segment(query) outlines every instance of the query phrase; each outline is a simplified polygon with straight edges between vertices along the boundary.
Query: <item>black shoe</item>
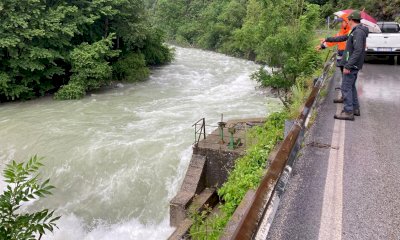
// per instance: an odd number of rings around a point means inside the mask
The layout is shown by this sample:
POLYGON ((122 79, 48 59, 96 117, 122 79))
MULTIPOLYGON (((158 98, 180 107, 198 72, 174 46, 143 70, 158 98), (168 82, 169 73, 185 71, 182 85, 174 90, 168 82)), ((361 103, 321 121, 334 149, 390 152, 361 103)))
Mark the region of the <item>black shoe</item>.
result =
POLYGON ((344 101, 344 99, 342 98, 338 98, 340 99, 334 99, 333 102, 336 103, 343 103, 344 101))
POLYGON ((355 116, 360 116, 360 109, 354 109, 354 111, 353 111, 355 116))
POLYGON ((339 114, 335 114, 334 117, 336 119, 343 120, 347 120, 354 121, 354 116, 353 112, 347 112, 343 111, 339 114))
POLYGON ((335 90, 341 90, 341 87, 336 87, 335 90))

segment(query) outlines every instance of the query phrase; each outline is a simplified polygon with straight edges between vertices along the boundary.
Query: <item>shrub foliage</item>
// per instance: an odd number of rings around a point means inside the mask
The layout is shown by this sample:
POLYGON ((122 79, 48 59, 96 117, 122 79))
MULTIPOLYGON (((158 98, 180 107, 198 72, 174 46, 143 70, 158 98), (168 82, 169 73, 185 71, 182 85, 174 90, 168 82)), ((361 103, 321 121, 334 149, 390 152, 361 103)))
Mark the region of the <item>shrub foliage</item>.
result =
POLYGON ((43 234, 47 231, 52 232, 56 226, 56 222, 60 217, 54 216, 54 212, 47 209, 32 213, 25 212, 21 210, 22 206, 29 201, 36 200, 50 194, 54 186, 49 184, 49 179, 41 182, 38 172, 39 168, 42 166, 41 159, 35 156, 25 163, 17 163, 14 161, 7 165, 3 173, 5 181, 8 185, 0 196, 0 239, 23 240, 40 239, 43 234))
POLYGON ((112 65, 128 54, 135 53, 139 54, 143 52, 147 64, 161 64, 171 60, 171 54, 168 49, 163 43, 163 36, 160 30, 153 27, 148 18, 142 0, 76 0, 70 1, 54 0, 50 1, 36 0, 1 0, 0 8, 0 101, 20 99, 28 99, 56 91, 59 87, 70 83, 75 86, 62 88, 62 93, 58 94, 57 99, 66 96, 81 97, 82 95, 75 92, 77 84, 86 91, 109 83, 113 70, 112 65))

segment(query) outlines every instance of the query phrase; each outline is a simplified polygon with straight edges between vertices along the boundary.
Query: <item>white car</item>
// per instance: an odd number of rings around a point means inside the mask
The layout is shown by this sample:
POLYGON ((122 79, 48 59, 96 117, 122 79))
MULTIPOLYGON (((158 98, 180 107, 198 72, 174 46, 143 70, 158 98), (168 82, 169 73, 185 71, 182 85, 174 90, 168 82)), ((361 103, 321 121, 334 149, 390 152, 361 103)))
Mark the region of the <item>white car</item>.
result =
MULTIPOLYGON (((394 56, 400 56, 400 27, 399 23, 395 22, 378 22, 377 25, 381 28, 381 33, 374 33, 370 32, 367 38, 366 52, 367 56, 389 57, 390 64, 394 63, 394 56)), ((400 57, 398 57, 398 62, 400 65, 400 57)))

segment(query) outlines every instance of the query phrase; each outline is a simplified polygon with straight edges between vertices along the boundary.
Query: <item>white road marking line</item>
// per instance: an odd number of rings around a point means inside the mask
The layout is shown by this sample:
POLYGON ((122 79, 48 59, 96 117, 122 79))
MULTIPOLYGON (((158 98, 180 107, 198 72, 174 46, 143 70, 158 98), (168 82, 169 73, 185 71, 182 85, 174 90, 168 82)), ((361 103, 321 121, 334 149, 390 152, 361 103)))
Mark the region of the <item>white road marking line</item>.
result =
POLYGON ((335 120, 333 134, 331 144, 332 148, 330 149, 327 176, 325 185, 320 227, 319 234, 319 240, 342 240, 342 221, 343 199, 343 173, 344 151, 345 125, 346 121, 342 120, 335 120))

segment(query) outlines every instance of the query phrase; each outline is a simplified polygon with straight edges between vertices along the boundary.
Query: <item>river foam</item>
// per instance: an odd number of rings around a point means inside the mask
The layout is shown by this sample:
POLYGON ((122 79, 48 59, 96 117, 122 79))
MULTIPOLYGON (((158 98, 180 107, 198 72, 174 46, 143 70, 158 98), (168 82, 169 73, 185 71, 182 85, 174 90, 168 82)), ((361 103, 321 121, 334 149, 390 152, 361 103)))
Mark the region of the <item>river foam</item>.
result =
POLYGON ((136 219, 113 224, 109 224, 99 221, 97 221, 94 227, 90 229, 85 229, 85 221, 72 214, 62 216, 58 223, 60 230, 56 230, 53 234, 48 234, 41 238, 44 240, 52 240, 50 239, 65 240, 77 239, 84 240, 108 240, 112 239, 137 240, 141 239, 152 240, 167 239, 173 230, 169 225, 169 221, 165 218, 162 222, 155 224, 147 224, 145 225, 136 219))

